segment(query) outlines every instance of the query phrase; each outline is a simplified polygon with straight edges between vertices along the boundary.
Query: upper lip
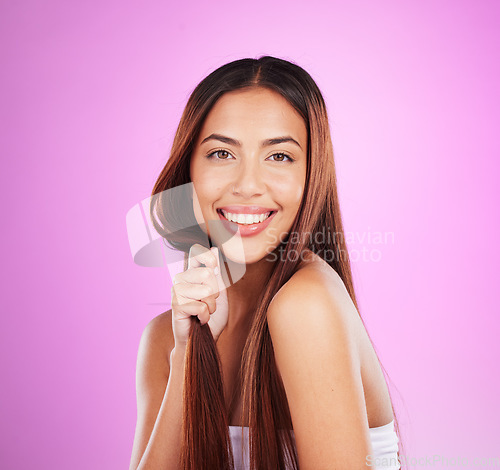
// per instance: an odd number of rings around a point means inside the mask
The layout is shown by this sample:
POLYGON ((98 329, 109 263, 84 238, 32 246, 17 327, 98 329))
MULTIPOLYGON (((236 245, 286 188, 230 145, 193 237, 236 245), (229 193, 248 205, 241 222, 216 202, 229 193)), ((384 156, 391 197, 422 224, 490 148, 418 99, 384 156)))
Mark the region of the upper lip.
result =
POLYGON ((243 206, 232 205, 228 206, 218 207, 219 210, 223 210, 230 213, 237 214, 264 214, 270 212, 276 211, 276 209, 268 208, 260 206, 243 206))

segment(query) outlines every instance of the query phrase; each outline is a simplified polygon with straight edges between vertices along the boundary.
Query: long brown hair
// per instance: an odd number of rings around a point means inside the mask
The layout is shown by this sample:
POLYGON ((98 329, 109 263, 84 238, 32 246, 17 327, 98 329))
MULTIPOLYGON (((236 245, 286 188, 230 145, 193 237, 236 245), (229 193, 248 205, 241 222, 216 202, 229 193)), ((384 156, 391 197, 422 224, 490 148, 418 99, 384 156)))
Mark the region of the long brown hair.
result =
MULTIPOLYGON (((183 112, 173 143, 169 159, 160 174, 153 189, 150 210, 154 226, 170 245, 187 253, 193 243, 203 243, 204 238, 201 230, 197 230, 194 214, 182 214, 190 220, 176 226, 191 227, 183 233, 173 234, 168 228, 177 223, 171 219, 180 201, 162 196, 163 191, 190 183, 190 159, 203 122, 217 100, 226 92, 251 87, 265 87, 282 95, 300 115, 306 124, 308 136, 306 181, 300 207, 289 233, 302 234, 313 234, 328 230, 334 237, 289 237, 278 246, 279 261, 274 264, 269 280, 260 296, 250 331, 243 350, 240 377, 242 383, 243 403, 242 422, 248 422, 250 430, 250 469, 285 470, 286 461, 294 468, 299 468, 295 444, 291 431, 292 421, 284 387, 275 362, 273 346, 268 328, 266 313, 272 298, 297 270, 301 258, 295 254, 310 250, 323 257, 341 277, 354 304, 358 309, 338 199, 333 150, 326 107, 321 93, 311 76, 303 69, 292 62, 269 56, 263 56, 258 59, 245 58, 228 63, 209 74, 193 91, 183 112)), ((207 324, 202 326, 193 316, 191 332, 188 340, 184 387, 184 410, 182 431, 181 468, 190 470, 209 469, 233 469, 233 462, 222 382, 221 366, 215 342, 207 324)))

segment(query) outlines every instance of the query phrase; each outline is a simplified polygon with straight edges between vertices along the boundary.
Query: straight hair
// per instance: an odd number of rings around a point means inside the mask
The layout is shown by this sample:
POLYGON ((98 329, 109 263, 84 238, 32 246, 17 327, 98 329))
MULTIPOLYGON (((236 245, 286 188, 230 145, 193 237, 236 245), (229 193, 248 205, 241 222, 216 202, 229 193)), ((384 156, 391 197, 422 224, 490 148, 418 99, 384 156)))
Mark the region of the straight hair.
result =
MULTIPOLYGON (((233 61, 218 68, 201 81, 189 97, 174 138, 170 156, 153 187, 150 213, 155 227, 169 245, 185 252, 185 260, 192 244, 199 243, 206 246, 206 236, 197 225, 193 212, 179 214, 174 208, 185 206, 179 193, 172 195, 166 190, 190 183, 190 160, 203 123, 213 106, 222 95, 231 91, 261 87, 277 92, 286 99, 305 121, 308 136, 306 180, 302 200, 289 234, 314 234, 327 229, 334 233, 334 237, 287 237, 272 253, 279 253, 280 260, 274 264, 269 279, 259 297, 252 324, 243 350, 239 381, 242 391, 242 423, 249 422, 250 469, 255 470, 284 470, 288 468, 298 469, 298 457, 291 429, 292 422, 286 394, 275 360, 273 347, 267 323, 267 310, 272 299, 297 270, 300 260, 295 254, 310 250, 321 256, 327 252, 334 255, 323 258, 340 276, 359 314, 338 199, 333 149, 326 106, 322 94, 314 81, 306 71, 290 61, 269 56, 263 56, 257 59, 246 58, 233 61), (168 229, 174 226, 190 227, 180 233, 168 229), (182 222, 172 218, 184 217, 182 222)), ((211 469, 232 470, 234 466, 225 404, 220 360, 214 339, 207 324, 202 326, 193 316, 187 347, 183 402, 182 443, 180 454, 180 468, 187 470, 211 469)), ((398 435, 402 446, 398 423, 392 405, 398 435)))

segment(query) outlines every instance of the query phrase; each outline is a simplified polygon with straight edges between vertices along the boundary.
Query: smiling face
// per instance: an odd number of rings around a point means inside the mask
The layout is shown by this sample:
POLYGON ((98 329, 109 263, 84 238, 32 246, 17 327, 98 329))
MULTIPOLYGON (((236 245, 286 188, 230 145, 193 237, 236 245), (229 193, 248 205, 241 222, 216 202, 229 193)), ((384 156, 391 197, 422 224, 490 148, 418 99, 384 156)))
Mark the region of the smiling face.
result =
MULTIPOLYGON (((286 99, 276 92, 260 87, 227 92, 217 101, 205 120, 191 156, 190 174, 197 198, 194 205, 195 217, 200 224, 206 221, 217 220, 217 230, 221 229, 235 235, 224 243, 223 247, 226 257, 236 262, 249 264, 259 261, 278 246, 290 229, 298 211, 305 185, 307 161, 307 130, 304 121, 286 99)), ((214 233, 208 233, 211 237, 217 239, 214 233)))

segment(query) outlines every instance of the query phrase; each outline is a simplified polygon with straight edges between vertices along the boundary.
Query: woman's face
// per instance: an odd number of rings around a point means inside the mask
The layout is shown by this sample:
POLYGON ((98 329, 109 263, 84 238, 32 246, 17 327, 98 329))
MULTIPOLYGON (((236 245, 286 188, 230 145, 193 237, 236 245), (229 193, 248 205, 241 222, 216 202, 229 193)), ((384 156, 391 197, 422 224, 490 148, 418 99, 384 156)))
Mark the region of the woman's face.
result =
POLYGON ((219 245, 219 240, 224 240, 223 249, 225 256, 235 262, 248 264, 259 261, 278 246, 290 229, 297 214, 302 197, 306 178, 307 140, 307 130, 304 121, 291 105, 278 93, 265 88, 249 88, 226 93, 216 103, 205 120, 191 158, 190 174, 197 198, 194 204, 194 210, 198 223, 208 223, 209 236, 219 245))

